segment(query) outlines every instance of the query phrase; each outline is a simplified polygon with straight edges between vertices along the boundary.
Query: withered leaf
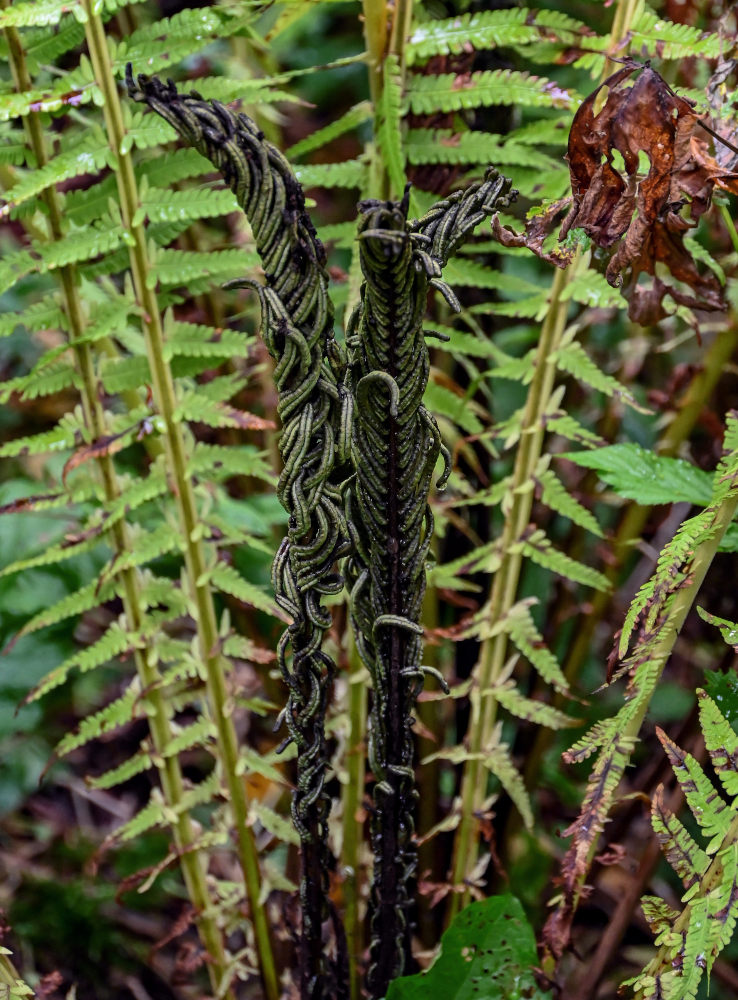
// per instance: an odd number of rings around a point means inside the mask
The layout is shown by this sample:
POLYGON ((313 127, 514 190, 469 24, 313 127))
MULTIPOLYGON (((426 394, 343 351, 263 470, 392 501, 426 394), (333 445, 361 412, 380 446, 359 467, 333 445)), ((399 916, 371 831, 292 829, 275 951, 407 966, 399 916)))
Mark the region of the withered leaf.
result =
POLYGON ((682 238, 709 208, 715 185, 738 193, 738 175, 720 165, 709 152, 706 131, 692 103, 674 93, 656 71, 628 63, 585 100, 575 116, 569 139, 568 153, 574 203, 561 231, 561 239, 574 227, 583 229, 596 245, 607 250, 620 240, 605 271, 609 283, 622 286, 629 303, 629 317, 646 326, 669 314, 663 302, 668 294, 676 304, 713 311, 725 308, 721 285, 713 272, 700 273, 682 238), (606 87, 606 99, 598 114, 594 111, 606 87), (648 172, 642 176, 642 153, 648 158, 648 172), (631 86, 630 77, 637 71, 638 77, 631 86), (667 280, 666 270, 675 281, 667 280))
MULTIPOLYGON (((612 250, 605 274, 610 284, 621 287, 629 303, 629 318, 646 326, 670 314, 664 299, 695 309, 720 310, 726 307, 720 280, 710 271, 702 272, 683 242, 685 233, 695 228, 701 216, 709 209, 715 187, 738 194, 738 156, 727 157, 722 146, 729 141, 696 114, 693 103, 675 94, 653 68, 629 61, 586 98, 575 115, 569 135, 568 153, 572 190, 571 208, 558 235, 561 241, 574 229, 581 229, 599 249, 612 250), (720 151, 714 155, 709 147, 714 138, 720 151)), ((564 267, 571 255, 561 249, 543 253, 543 242, 552 229, 562 201, 529 220, 524 234, 516 234, 493 222, 494 235, 506 246, 525 246, 547 261, 564 267)))
POLYGON ((62 472, 62 480, 65 484, 69 473, 88 461, 106 456, 111 456, 129 446, 134 440, 139 441, 154 431, 154 425, 148 417, 119 433, 112 435, 106 435, 76 450, 66 462, 62 472))

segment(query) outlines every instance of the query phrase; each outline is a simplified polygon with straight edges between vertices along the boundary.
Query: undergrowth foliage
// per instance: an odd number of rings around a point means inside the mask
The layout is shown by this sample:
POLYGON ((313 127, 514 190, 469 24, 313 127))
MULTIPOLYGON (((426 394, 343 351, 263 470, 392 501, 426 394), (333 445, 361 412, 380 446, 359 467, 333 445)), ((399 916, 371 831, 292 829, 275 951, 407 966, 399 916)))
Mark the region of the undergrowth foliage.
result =
MULTIPOLYGON (((737 346, 734 275, 738 242, 727 196, 736 191, 734 22, 684 6, 696 27, 629 0, 578 18, 566 10, 363 3, 366 51, 340 58, 318 45, 324 67, 297 62, 312 25, 344 24, 331 3, 217 4, 160 17, 156 5, 107 0, 0 0, 0 112, 2 400, 18 423, 3 434, 1 602, 39 591, 22 614, 0 613, 7 663, 33 663, 12 697, 48 717, 96 692, 54 751, 72 770, 103 745, 116 751, 88 780, 97 793, 121 788, 136 803, 102 846, 137 844, 160 828, 172 842, 121 887, 147 887, 178 866, 189 902, 174 929, 196 925, 201 945, 187 972, 215 996, 408 998, 458 987, 546 998, 553 982, 571 1000, 593 996, 609 960, 620 979, 642 963, 591 942, 587 907, 610 919, 586 883, 608 887, 595 863, 602 832, 616 829, 614 851, 640 859, 642 846, 624 821, 606 826, 624 790, 651 796, 653 830, 686 891, 681 908, 659 887, 643 904, 657 941, 654 958, 624 985, 642 997, 692 998, 719 979, 736 920, 736 813, 701 770, 689 733, 658 715, 659 689, 676 675, 688 693, 699 687, 675 645, 679 631, 720 662, 692 607, 704 587, 702 618, 736 648, 735 614, 708 598, 711 577, 737 547, 737 422, 732 401, 707 408, 737 346), (295 129, 295 98, 344 72, 370 76, 370 93, 341 100, 309 135, 295 129), (700 846, 641 762, 655 712, 661 742, 708 845, 700 846), (541 928, 540 898, 560 879, 537 972, 532 931, 513 896, 492 897, 502 868, 541 928), (147 75, 128 86, 157 116, 121 97, 127 63, 136 71, 198 77, 193 94, 147 75), (583 790, 550 761, 569 745, 565 762, 596 761, 583 790), (713 446, 684 460, 694 423, 708 412, 713 446), (639 583, 624 621, 612 598, 633 568, 639 583), (693 504, 662 530, 646 504, 693 504), (335 214, 317 232, 306 211, 304 190, 335 214), (407 974, 435 947, 446 924, 442 954, 426 978, 407 974), (648 569, 633 544, 640 537, 661 551, 648 569), (283 744, 263 733, 263 714, 284 724, 283 744), (620 629, 607 665, 597 635, 620 629), (568 810, 568 851, 552 839, 568 810), (350 617, 363 671, 341 629, 350 617), (270 666, 287 687, 281 715, 270 666), (625 679, 625 697, 593 688, 625 679), (443 452, 445 492, 431 489, 443 452), (471 235, 488 215, 493 239, 471 235), (585 968, 573 973, 573 938, 585 968), (428 675, 445 691, 420 691, 428 675), (285 968, 285 940, 298 971, 285 968)), ((697 696, 704 740, 726 794, 734 798, 735 722, 717 670, 697 696)), ((2 953, 0 981, 18 996, 29 990, 2 953)))

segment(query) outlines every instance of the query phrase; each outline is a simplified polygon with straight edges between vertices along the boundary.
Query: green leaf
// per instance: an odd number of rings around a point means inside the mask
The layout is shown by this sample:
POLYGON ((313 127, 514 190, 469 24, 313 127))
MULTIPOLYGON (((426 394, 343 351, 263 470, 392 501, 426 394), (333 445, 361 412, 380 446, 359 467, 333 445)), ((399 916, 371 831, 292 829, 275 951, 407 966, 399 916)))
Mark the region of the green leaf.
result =
POLYGON ((685 460, 659 455, 634 443, 623 443, 598 448, 590 451, 561 453, 558 457, 568 459, 581 466, 597 471, 602 479, 620 496, 634 500, 643 505, 670 504, 684 501, 704 507, 711 502, 713 474, 702 470, 685 460))
POLYGON ((250 807, 251 821, 257 820, 267 831, 275 836, 284 843, 298 845, 300 841, 297 832, 289 819, 278 814, 272 809, 262 802, 253 801, 250 807))
POLYGON ((522 72, 506 70, 485 70, 462 75, 452 73, 435 75, 415 75, 409 78, 407 92, 410 110, 416 115, 431 115, 476 108, 481 106, 502 105, 554 107, 575 110, 579 102, 575 95, 565 90, 556 82, 522 72))
POLYGON ((491 133, 471 131, 456 133, 449 129, 416 129, 408 131, 407 142, 407 154, 410 164, 488 164, 493 163, 497 166, 522 166, 542 170, 559 169, 560 165, 551 157, 527 144, 511 142, 508 138, 491 133))
POLYGON ((440 954, 427 972, 395 979, 390 984, 385 1000, 495 1000, 546 1000, 551 996, 538 987, 532 970, 538 963, 535 936, 519 901, 512 895, 506 894, 471 903, 458 914, 442 937, 440 954))
POLYGON ((110 150, 101 131, 96 129, 91 136, 83 138, 76 149, 61 153, 54 157, 43 167, 30 171, 9 189, 7 200, 0 210, 0 216, 7 216, 11 209, 22 204, 51 186, 84 174, 98 173, 107 164, 110 150))
POLYGON ((514 763, 509 746, 500 739, 501 724, 498 724, 496 738, 498 742, 482 755, 482 763, 498 780, 517 808, 527 829, 532 831, 534 824, 534 820, 529 796, 522 777, 514 763))
POLYGON ((603 533, 594 515, 570 494, 563 484, 551 469, 546 468, 534 476, 542 486, 541 499, 546 506, 589 531, 596 536, 602 538, 603 533))
POLYGON ((383 86, 376 110, 377 121, 376 132, 376 141, 381 152, 393 192, 397 197, 403 192, 405 185, 405 158, 402 139, 402 113, 403 109, 402 76, 398 56, 390 53, 384 60, 382 68, 383 74, 383 86))
POLYGON ((359 127, 372 119, 372 107, 369 101, 362 101, 330 124, 312 133, 296 143, 288 149, 286 154, 293 164, 295 159, 326 145, 336 138, 359 127))
POLYGON ((295 173, 298 180, 305 190, 315 187, 326 188, 355 188, 362 190, 365 185, 367 165, 360 159, 334 163, 298 166, 295 167, 295 173))
POLYGON ((552 571, 565 578, 597 590, 608 591, 611 585, 607 578, 601 573, 566 555, 562 552, 554 548, 550 541, 541 530, 537 530, 520 544, 523 555, 539 565, 552 571))
POLYGON ((226 215, 239 209, 238 203, 232 192, 225 188, 191 188, 181 191, 154 187, 148 189, 141 202, 140 213, 148 218, 150 223, 158 223, 172 221, 189 221, 226 215))
POLYGON ((560 371, 570 374, 580 381, 594 389, 608 396, 622 400, 634 409, 645 413, 649 411, 638 404, 630 391, 615 378, 603 372, 587 354, 583 347, 577 341, 570 341, 551 355, 551 359, 560 371))
POLYGON ((408 58, 411 63, 426 61, 434 56, 467 53, 471 46, 478 51, 493 49, 497 47, 521 45, 540 42, 543 36, 548 41, 555 39, 568 46, 582 44, 582 36, 586 31, 585 24, 557 11, 532 11, 525 8, 516 9, 487 10, 459 15, 449 19, 432 21, 418 25, 411 34, 407 48, 408 58))
POLYGON ((150 277, 153 286, 157 280, 164 286, 190 285, 196 279, 206 278, 211 287, 221 282, 248 274, 258 265, 259 259, 256 254, 239 249, 203 252, 166 249, 157 253, 150 277))
POLYGON ((247 605, 254 607, 276 617, 282 616, 274 600, 259 587, 244 579, 232 565, 219 561, 211 570, 207 571, 204 578, 197 581, 198 587, 207 582, 224 592, 233 596, 247 605))
POLYGON ((698 690, 700 719, 701 726, 713 766, 727 794, 732 797, 738 796, 738 736, 717 705, 704 691, 698 690))

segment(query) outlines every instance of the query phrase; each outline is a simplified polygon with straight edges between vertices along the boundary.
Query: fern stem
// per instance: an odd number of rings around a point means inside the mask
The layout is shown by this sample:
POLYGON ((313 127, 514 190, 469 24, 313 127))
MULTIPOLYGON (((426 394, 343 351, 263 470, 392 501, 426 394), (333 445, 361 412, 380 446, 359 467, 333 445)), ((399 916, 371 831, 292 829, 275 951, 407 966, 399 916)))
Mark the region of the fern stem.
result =
MULTIPOLYGON (((542 419, 549 401, 555 378, 555 366, 549 359, 560 343, 568 311, 568 304, 559 298, 569 279, 566 271, 557 270, 553 281, 547 314, 542 327, 534 365, 534 375, 528 392, 500 543, 501 563, 494 577, 487 617, 490 627, 504 619, 515 601, 522 563, 521 553, 510 550, 527 527, 533 502, 533 492, 525 488, 540 457, 544 431, 542 419)), ((489 748, 496 717, 496 700, 490 691, 504 666, 507 648, 507 633, 502 632, 484 641, 473 673, 475 690, 471 702, 471 716, 468 730, 469 752, 477 755, 489 748)), ((486 771, 479 759, 471 759, 465 765, 461 789, 461 817, 455 843, 452 879, 454 885, 462 885, 476 863, 476 846, 479 827, 479 813, 486 797, 486 771)), ((449 914, 450 920, 469 899, 468 889, 451 895, 449 914)))
POLYGON ((87 19, 85 30, 90 56, 97 82, 104 96, 104 112, 109 139, 116 161, 116 171, 123 221, 131 236, 130 263, 137 299, 143 310, 146 345, 152 376, 154 401, 165 427, 166 458, 179 513, 189 592, 193 605, 200 655, 205 669, 208 703, 217 734, 218 756, 228 790, 237 840, 237 849, 251 912, 257 956, 267 999, 278 1000, 279 990, 265 911, 259 900, 260 875, 257 850, 248 818, 248 804, 244 784, 238 772, 238 743, 232 717, 232 703, 227 690, 223 660, 218 651, 218 627, 213 597, 207 579, 207 565, 199 531, 199 520, 192 482, 187 473, 187 456, 182 429, 176 417, 176 397, 171 371, 165 359, 163 326, 155 292, 147 283, 150 267, 143 224, 132 224, 140 203, 131 155, 121 151, 125 130, 120 102, 101 19, 95 11, 93 0, 82 0, 87 19))
MULTIPOLYGON (((666 429, 656 446, 656 452, 666 456, 676 456, 693 429, 705 404, 738 346, 738 319, 734 316, 730 327, 715 337, 706 355, 702 367, 690 384, 676 416, 666 429)), ((612 590, 599 590, 592 596, 590 609, 578 622, 572 644, 565 661, 564 674, 569 684, 574 686, 591 644, 596 630, 611 601, 612 590)), ((610 583, 615 586, 627 556, 632 550, 633 542, 639 538, 652 510, 649 506, 630 503, 620 521, 611 549, 613 558, 604 568, 603 573, 610 583)), ((552 740, 552 732, 541 727, 537 732, 533 746, 526 760, 525 777, 527 786, 535 783, 542 759, 552 740)), ((562 702, 561 695, 557 694, 553 704, 559 708, 562 702)))
MULTIPOLYGON (((659 627, 660 637, 648 651, 649 675, 649 690, 638 692, 636 707, 617 734, 617 753, 608 744, 602 750, 593 772, 597 772, 601 762, 606 770, 607 785, 614 790, 621 780, 650 704, 651 697, 659 682, 687 616, 698 594, 704 579, 717 553, 724 534, 738 512, 738 490, 731 490, 715 508, 709 530, 695 547, 688 575, 670 603, 665 619, 659 627)), ((586 852, 577 850, 576 867, 566 888, 565 899, 551 916, 547 925, 548 934, 544 933, 547 942, 564 939, 558 928, 569 926, 580 901, 599 840, 598 836, 592 836, 586 852)), ((549 949, 545 955, 544 972, 552 976, 556 966, 556 958, 549 949)), ((737 459, 734 452, 723 459, 726 464, 734 465, 737 459)))
POLYGON ((360 1000, 361 994, 360 962, 364 945, 363 925, 360 918, 361 888, 360 872, 363 822, 358 816, 364 789, 368 692, 366 681, 366 669, 358 653, 355 641, 349 636, 348 706, 349 734, 346 753, 347 782, 343 790, 343 841, 342 860, 344 880, 344 921, 349 963, 349 980, 351 1000, 360 1000))
MULTIPOLYGON (((211 983, 216 990, 226 977, 228 964, 221 933, 209 911, 212 904, 207 883, 205 863, 200 853, 194 848, 197 838, 189 814, 179 808, 184 791, 184 782, 178 757, 164 752, 173 739, 166 700, 160 686, 156 660, 149 660, 149 650, 134 648, 133 659, 143 690, 147 691, 146 710, 164 798, 177 817, 173 824, 173 834, 189 899, 196 911, 198 927, 204 944, 212 959, 209 968, 211 983)), ((63 265, 59 270, 71 346, 82 380, 81 398, 85 422, 93 441, 102 439, 107 432, 105 412, 100 396, 91 347, 83 340, 86 327, 75 265, 63 265)), ((122 571, 123 590, 122 601, 128 627, 133 634, 141 631, 145 618, 140 598, 140 579, 137 570, 130 568, 122 571)), ((14 82, 18 91, 30 90, 32 85, 20 36, 14 26, 4 29, 14 82)), ((49 161, 46 144, 38 113, 33 112, 24 119, 25 129, 39 169, 49 161)), ((55 242, 63 237, 62 213, 56 189, 53 185, 45 189, 43 196, 48 212, 50 235, 55 242)), ((101 475, 105 500, 109 503, 120 497, 120 489, 111 455, 101 455, 97 460, 101 475)), ((119 520, 112 529, 113 548, 116 553, 127 553, 131 547, 125 520, 119 520)), ((229 1000, 235 998, 231 989, 224 995, 229 1000)), ((7 7, 9 0, 0 0, 0 6, 7 7)))

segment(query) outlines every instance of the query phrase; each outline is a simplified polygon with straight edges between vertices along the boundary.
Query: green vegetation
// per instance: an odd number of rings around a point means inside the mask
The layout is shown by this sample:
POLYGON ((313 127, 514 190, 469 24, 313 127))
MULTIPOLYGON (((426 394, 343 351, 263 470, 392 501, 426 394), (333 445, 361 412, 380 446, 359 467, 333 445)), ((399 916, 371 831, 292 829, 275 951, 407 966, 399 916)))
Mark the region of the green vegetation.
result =
POLYGON ((0 0, 0 373, 0 870, 0 997, 183 997, 409 1000, 413 996, 614 998, 616 994, 686 1000, 734 996, 738 871, 735 553, 738 549, 738 408, 735 403, 738 145, 734 14, 689 3, 652 8, 637 0, 490 11, 466 0, 250 3, 222 0, 197 8, 151 0, 0 0))

